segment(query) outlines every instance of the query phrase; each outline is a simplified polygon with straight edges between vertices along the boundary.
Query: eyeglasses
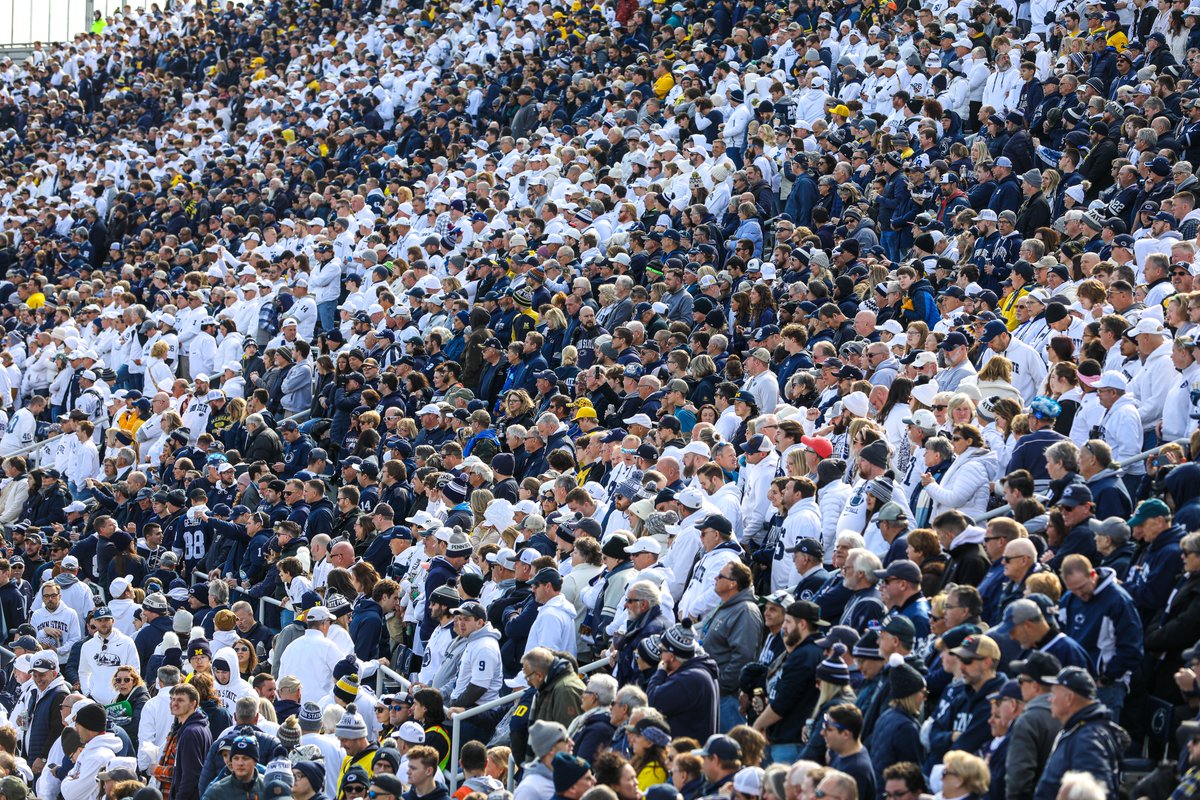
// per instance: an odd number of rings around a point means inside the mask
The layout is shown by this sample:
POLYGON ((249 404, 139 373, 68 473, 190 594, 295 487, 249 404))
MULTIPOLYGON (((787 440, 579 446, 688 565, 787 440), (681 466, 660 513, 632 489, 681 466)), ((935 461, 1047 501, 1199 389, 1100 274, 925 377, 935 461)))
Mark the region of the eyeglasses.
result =
POLYGON ((932 409, 936 411, 943 410, 943 411, 948 409, 948 405, 944 404, 936 404, 931 406, 932 409))
POLYGON ((371 790, 366 793, 366 796, 371 800, 375 800, 380 797, 395 797, 394 793, 378 792, 371 790))
POLYGON ((931 614, 929 619, 933 622, 937 622, 941 621, 945 619, 944 615, 939 615, 931 614))
POLYGON ((122 685, 131 684, 134 680, 130 677, 126 677, 122 678, 118 677, 114 679, 114 683, 122 685))
POLYGON ((960 435, 954 435, 951 437, 952 441, 965 441, 965 437, 964 437, 960 435))
POLYGON ((734 579, 726 575, 722 574, 718 574, 716 578, 718 580, 734 581, 734 579))

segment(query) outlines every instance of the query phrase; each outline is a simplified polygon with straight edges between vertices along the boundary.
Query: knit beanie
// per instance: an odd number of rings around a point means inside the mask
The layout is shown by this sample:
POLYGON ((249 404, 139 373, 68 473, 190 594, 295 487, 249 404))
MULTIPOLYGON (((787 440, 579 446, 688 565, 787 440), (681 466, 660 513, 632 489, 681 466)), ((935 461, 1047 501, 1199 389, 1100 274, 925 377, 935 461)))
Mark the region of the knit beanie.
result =
POLYGON ((287 750, 292 750, 299 744, 302 733, 296 715, 290 715, 283 723, 279 725, 277 737, 287 750))
POLYGON ((894 486, 894 482, 891 476, 886 474, 869 482, 866 487, 868 494, 874 497, 882 503, 888 502, 892 499, 894 486))
POLYGON ((353 703, 357 696, 359 689, 359 680, 357 675, 348 675, 339 679, 334 687, 333 693, 335 698, 347 704, 353 703))
POLYGON ((347 710, 338 723, 335 730, 336 737, 340 739, 355 739, 366 738, 368 734, 364 720, 353 710, 347 710))
POLYGON ((352 653, 336 662, 332 672, 335 681, 344 677, 357 674, 358 670, 358 665, 355 657, 352 653))
POLYGON ((569 789, 591 770, 589 762, 579 757, 563 752, 556 754, 552 762, 553 780, 555 792, 560 794, 569 789))
POLYGON ((657 665, 661 658, 661 635, 653 635, 644 638, 637 644, 637 655, 651 665, 657 665))
POLYGON ((914 668, 907 663, 896 653, 889 660, 889 668, 888 675, 892 699, 898 699, 910 696, 915 694, 925 687, 925 681, 922 675, 914 668), (893 664, 893 659, 900 662, 893 664))
POLYGON ((268 797, 290 797, 294 783, 294 779, 292 771, 292 765, 288 759, 275 759, 268 764, 263 778, 264 792, 268 797))
POLYGON ((185 609, 181 609, 175 612, 173 619, 172 630, 181 637, 186 636, 190 636, 193 624, 193 614, 185 609))
POLYGON ((695 655, 697 644, 693 629, 693 625, 691 619, 685 619, 684 621, 672 626, 662 635, 661 646, 663 651, 670 652, 681 658, 689 658, 695 655))
POLYGON ((568 738, 566 728, 561 723, 544 720, 536 720, 528 729, 528 744, 536 760, 541 760, 555 744, 568 738))
POLYGON ((318 704, 314 702, 309 701, 303 703, 299 711, 298 720, 299 729, 304 733, 310 733, 321 731, 322 716, 322 710, 318 704))
POLYGON ((887 466, 889 455, 888 444, 881 439, 870 443, 862 448, 859 454, 859 458, 878 467, 883 468, 887 466))
POLYGON ((296 762, 292 765, 294 769, 301 772, 316 792, 320 793, 324 784, 325 778, 325 770, 323 762, 315 760, 304 760, 296 762))
POLYGON ((844 644, 838 642, 831 647, 829 657, 819 663, 816 672, 817 679, 832 684, 845 686, 850 684, 850 671, 848 666, 842 659, 847 650, 844 644))
POLYGON ((667 535, 666 526, 671 525, 675 525, 679 519, 677 514, 671 510, 664 512, 652 512, 646 520, 645 527, 647 535, 664 537, 667 535))

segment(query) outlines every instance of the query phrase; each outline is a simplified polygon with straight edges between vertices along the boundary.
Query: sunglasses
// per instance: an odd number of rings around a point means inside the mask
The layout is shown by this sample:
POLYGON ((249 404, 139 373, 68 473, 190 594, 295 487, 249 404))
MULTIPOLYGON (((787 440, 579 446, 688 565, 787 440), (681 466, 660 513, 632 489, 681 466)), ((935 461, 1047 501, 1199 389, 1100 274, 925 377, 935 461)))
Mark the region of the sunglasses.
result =
POLYGON ((947 410, 949 405, 943 404, 936 404, 930 407, 935 411, 942 410, 947 410))

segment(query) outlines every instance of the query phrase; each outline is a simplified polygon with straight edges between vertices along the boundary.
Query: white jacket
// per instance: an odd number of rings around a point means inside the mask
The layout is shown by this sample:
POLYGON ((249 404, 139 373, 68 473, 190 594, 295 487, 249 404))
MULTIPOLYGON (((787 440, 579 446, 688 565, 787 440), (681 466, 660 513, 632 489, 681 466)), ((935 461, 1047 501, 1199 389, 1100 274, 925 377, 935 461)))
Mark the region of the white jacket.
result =
POLYGON ((340 294, 342 271, 342 261, 335 257, 324 263, 316 266, 309 280, 309 287, 312 292, 317 303, 336 302, 340 294))
POLYGON ((158 762, 174 720, 170 710, 170 692, 161 688, 158 693, 146 701, 141 713, 138 729, 138 766, 140 771, 149 771, 158 762))
POLYGON ((838 524, 842 510, 846 505, 852 492, 852 486, 842 481, 833 481, 820 489, 818 493, 818 504, 822 521, 820 537, 824 548, 825 558, 825 563, 831 563, 837 535, 839 531, 838 524))
POLYGON ((773 452, 757 464, 747 464, 743 469, 739 478, 743 490, 741 507, 743 524, 741 532, 735 531, 736 538, 740 541, 754 540, 762 533, 766 523, 772 514, 768 493, 778 465, 779 455, 773 452))
MULTIPOLYGON (((1168 339, 1144 360, 1141 368, 1129 383, 1129 393, 1137 399, 1137 410, 1144 430, 1150 430, 1161 420, 1167 393, 1166 388, 1175 383, 1176 373, 1171 357, 1173 343, 1168 339)), ((1126 455, 1132 455, 1141 450, 1139 441, 1138 449, 1126 455)))
POLYGON ((791 551, 799 540, 805 538, 820 538, 822 530, 822 520, 819 507, 815 498, 807 498, 792 504, 783 522, 783 533, 776 545, 771 570, 771 590, 790 589, 798 583, 799 576, 794 563, 794 555, 791 551))
POLYGON ((122 666, 140 666, 140 658, 133 639, 118 630, 114 627, 110 635, 106 638, 97 633, 85 642, 81 650, 78 675, 78 681, 82 692, 89 695, 102 705, 108 705, 116 699, 118 693, 111 683, 118 668, 122 666))
MULTIPOLYGON (((1138 403, 1127 393, 1116 401, 1101 420, 1102 438, 1111 447, 1113 461, 1118 462, 1126 460, 1142 451, 1143 437, 1143 422, 1138 403)), ((1145 465, 1141 460, 1128 465, 1125 469, 1126 473, 1132 475, 1145 475, 1145 465)), ((1168 383, 1158 385, 1158 391, 1165 396, 1168 383)))
POLYGON ((534 647, 540 646, 576 654, 576 632, 575 628, 576 608, 560 593, 540 607, 527 639, 526 653, 534 647))
POLYGON ((302 685, 309 694, 319 697, 331 692, 334 684, 333 669, 342 656, 337 647, 318 630, 308 629, 303 636, 291 642, 281 656, 280 663, 279 676, 291 675, 297 677, 302 685))
POLYGON ((25 478, 9 479, 7 483, 0 491, 0 524, 9 525, 17 521, 29 494, 28 482, 25 478))
POLYGON ((680 620, 689 617, 701 619, 717 608, 721 601, 715 590, 717 576, 727 563, 740 560, 742 551, 734 541, 717 545, 713 550, 704 554, 694 570, 692 577, 679 603, 678 612, 680 620))
POLYGON ((999 470, 995 452, 981 448, 971 447, 953 461, 940 482, 931 483, 924 489, 933 501, 931 520, 944 511, 956 509, 977 520, 987 511, 989 484, 999 470))
POLYGON ((63 781, 59 790, 63 800, 94 800, 98 793, 97 775, 106 769, 109 763, 123 747, 122 742, 115 734, 101 733, 87 743, 71 771, 63 781))

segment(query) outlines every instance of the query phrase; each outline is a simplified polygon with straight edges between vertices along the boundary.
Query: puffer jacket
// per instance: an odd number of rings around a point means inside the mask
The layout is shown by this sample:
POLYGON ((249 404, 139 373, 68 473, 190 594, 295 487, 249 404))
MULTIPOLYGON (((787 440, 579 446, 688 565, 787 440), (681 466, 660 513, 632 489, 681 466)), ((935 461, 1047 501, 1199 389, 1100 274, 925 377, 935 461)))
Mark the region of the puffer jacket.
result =
POLYGON ((958 510, 974 519, 979 519, 987 510, 989 491, 989 482, 996 477, 999 467, 996 455, 993 451, 977 447, 970 447, 955 459, 941 480, 924 487, 925 492, 934 500, 930 520, 947 510, 958 510))

